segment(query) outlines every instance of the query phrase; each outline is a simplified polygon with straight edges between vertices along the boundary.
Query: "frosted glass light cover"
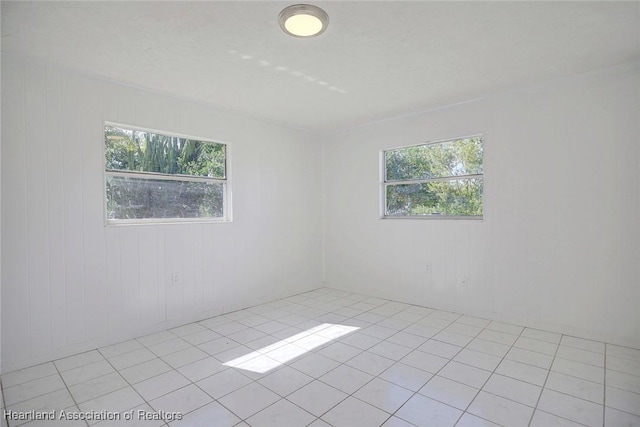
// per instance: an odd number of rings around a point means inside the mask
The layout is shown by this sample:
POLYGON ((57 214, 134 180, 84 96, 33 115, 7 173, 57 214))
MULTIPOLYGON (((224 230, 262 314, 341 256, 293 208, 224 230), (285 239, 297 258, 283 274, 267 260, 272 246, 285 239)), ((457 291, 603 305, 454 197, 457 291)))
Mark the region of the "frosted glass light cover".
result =
POLYGON ((319 33, 322 29, 323 26, 321 20, 314 16, 303 14, 295 15, 287 19, 285 23, 285 28, 291 33, 298 36, 305 37, 312 36, 319 33))
POLYGON ((297 37, 311 37, 316 36, 322 33, 326 30, 329 21, 328 16, 325 11, 315 6, 306 4, 299 4, 290 6, 282 10, 279 16, 279 23, 283 31, 288 34, 297 37))

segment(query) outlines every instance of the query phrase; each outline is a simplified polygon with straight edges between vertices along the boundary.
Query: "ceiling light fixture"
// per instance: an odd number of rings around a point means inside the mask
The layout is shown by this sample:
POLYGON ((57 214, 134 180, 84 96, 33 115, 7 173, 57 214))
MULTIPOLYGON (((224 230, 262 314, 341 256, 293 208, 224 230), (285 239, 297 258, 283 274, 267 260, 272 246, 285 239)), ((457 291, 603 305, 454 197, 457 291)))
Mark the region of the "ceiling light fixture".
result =
POLYGON ((299 4, 286 7, 279 13, 279 22, 280 26, 285 33, 297 37, 313 37, 322 34, 327 28, 329 21, 327 13, 318 7, 306 4, 299 4))

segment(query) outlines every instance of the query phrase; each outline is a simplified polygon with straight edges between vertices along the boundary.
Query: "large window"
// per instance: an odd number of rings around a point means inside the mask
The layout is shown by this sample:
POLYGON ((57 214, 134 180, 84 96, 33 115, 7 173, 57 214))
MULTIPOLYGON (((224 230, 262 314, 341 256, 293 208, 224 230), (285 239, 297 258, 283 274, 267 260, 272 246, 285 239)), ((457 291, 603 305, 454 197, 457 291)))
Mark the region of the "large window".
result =
POLYGON ((108 223, 128 223, 230 220, 228 177, 228 148, 225 144, 107 123, 104 129, 105 153, 106 217, 108 223))
POLYGON ((381 163, 382 177, 381 182, 382 216, 386 218, 482 218, 483 212, 483 140, 481 136, 470 137, 386 150, 381 153, 381 163))

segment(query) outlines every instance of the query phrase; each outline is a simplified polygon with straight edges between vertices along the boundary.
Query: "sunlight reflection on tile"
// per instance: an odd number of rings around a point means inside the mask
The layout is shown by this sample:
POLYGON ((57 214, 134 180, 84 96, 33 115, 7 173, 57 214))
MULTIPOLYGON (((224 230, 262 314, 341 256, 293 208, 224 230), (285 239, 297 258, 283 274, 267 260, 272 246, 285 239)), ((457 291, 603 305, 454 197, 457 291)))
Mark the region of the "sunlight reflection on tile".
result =
POLYGON ((358 327, 331 324, 326 323, 317 326, 288 338, 239 357, 224 364, 226 366, 247 370, 258 373, 265 373, 306 353, 311 350, 352 332, 361 328, 358 327))

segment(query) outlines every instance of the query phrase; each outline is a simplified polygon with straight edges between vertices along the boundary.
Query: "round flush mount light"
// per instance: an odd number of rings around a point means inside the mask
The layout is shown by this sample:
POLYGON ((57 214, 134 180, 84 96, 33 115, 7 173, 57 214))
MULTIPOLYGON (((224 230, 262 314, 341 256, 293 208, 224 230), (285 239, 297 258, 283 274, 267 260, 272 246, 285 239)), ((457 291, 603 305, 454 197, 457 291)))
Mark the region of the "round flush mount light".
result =
POLYGON ((280 26, 285 33, 297 37, 313 37, 322 34, 327 28, 329 21, 327 13, 318 7, 306 4, 296 4, 288 7, 282 10, 279 15, 279 22, 280 26))

